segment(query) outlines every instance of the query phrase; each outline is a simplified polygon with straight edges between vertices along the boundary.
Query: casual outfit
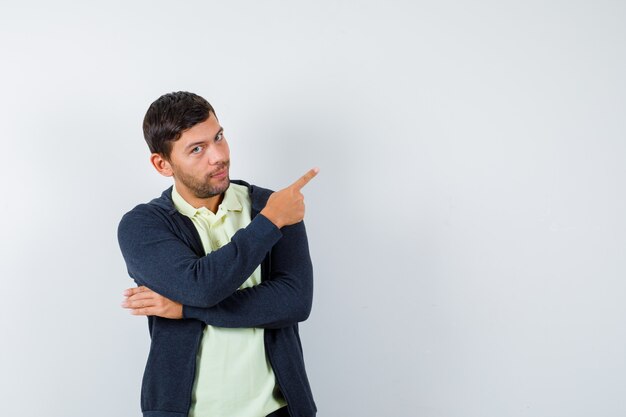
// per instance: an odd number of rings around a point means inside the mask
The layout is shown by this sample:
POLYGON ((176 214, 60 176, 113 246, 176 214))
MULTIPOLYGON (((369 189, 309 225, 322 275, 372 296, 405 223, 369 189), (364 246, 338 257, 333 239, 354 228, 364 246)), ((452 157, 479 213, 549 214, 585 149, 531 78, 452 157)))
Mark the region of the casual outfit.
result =
POLYGON ((183 320, 171 320, 153 316, 148 317, 151 345, 143 380, 141 402, 144 417, 252 417, 269 415, 299 417, 315 417, 316 409, 306 374, 297 323, 306 319, 310 313, 313 287, 312 269, 303 222, 279 229, 260 213, 272 191, 240 181, 232 181, 217 212, 192 207, 172 188, 164 191, 161 197, 136 207, 122 218, 118 231, 119 243, 131 277, 140 285, 144 285, 164 296, 183 304, 183 320))

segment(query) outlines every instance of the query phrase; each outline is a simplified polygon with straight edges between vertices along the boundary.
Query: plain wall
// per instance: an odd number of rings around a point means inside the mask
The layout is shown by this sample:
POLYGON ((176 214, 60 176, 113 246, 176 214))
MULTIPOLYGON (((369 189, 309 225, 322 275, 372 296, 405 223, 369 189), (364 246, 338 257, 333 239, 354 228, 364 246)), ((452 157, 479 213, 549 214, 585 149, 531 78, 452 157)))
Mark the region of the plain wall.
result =
POLYGON ((254 1, 18 2, 0 5, 0 128, 3 184, 0 202, 2 306, 0 317, 0 416, 138 416, 141 378, 150 343, 145 318, 134 317, 119 306, 123 290, 131 285, 116 240, 117 221, 131 207, 159 195, 172 182, 153 171, 140 128, 147 106, 163 93, 185 89, 202 95, 214 105, 231 146, 231 176, 279 190, 316 165, 322 172, 306 188, 307 226, 316 279, 313 313, 301 327, 308 371, 321 417, 373 417, 626 416, 626 282, 626 197, 626 4, 618 1, 317 1, 254 1))

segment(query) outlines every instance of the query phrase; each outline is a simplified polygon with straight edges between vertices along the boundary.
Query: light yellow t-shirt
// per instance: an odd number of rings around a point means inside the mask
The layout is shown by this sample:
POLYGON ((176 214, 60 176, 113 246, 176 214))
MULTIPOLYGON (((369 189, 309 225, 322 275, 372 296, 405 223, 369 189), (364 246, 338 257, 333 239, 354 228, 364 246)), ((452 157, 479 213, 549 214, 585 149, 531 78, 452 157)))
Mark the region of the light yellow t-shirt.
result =
MULTIPOLYGON (((197 355, 196 374, 192 395, 192 400, 189 417, 263 417, 287 404, 277 386, 274 373, 266 356, 264 344, 264 328, 223 328, 206 325, 197 355)), ((213 213, 205 207, 195 208, 185 201, 174 187, 172 193, 172 199, 177 210, 191 219, 200 236, 206 253, 216 250, 228 243, 236 231, 247 226, 251 221, 251 202, 247 187, 231 183, 225 194, 217 212, 213 213)), ((260 265, 239 289, 258 285, 261 281, 260 265)))

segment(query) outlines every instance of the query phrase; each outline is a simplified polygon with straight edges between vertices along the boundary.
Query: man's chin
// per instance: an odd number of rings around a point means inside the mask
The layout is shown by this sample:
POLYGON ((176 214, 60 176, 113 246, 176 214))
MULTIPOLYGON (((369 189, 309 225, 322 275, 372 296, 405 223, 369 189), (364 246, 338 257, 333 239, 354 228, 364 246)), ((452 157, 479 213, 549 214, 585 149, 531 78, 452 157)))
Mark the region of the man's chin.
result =
POLYGON ((230 184, 230 179, 228 175, 226 177, 220 180, 219 181, 219 182, 215 184, 214 189, 214 195, 222 194, 223 193, 229 188, 230 184))
POLYGON ((222 194, 228 189, 230 185, 230 181, 229 177, 225 177, 225 178, 219 181, 220 182, 211 181, 211 188, 203 187, 198 187, 192 188, 194 195, 198 198, 205 199, 214 197, 222 194))
POLYGON ((227 191, 230 186, 230 181, 229 177, 226 177, 225 180, 225 185, 223 189, 222 193, 227 191))
POLYGON ((218 184, 220 184, 216 187, 224 187, 224 192, 230 185, 230 179, 228 175, 226 177, 220 180, 219 180, 218 184))

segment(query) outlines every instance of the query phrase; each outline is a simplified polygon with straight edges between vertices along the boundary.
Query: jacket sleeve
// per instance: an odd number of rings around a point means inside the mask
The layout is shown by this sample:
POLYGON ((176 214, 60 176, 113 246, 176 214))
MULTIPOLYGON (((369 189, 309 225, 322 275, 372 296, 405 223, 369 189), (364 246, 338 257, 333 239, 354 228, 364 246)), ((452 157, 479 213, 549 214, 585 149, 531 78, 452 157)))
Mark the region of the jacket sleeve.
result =
POLYGON ((282 233, 272 222, 262 215, 258 214, 246 228, 238 230, 229 243, 205 256, 200 257, 174 233, 169 224, 158 214, 143 206, 138 206, 122 218, 118 228, 118 241, 130 275, 138 285, 144 285, 164 296, 185 305, 200 307, 212 307, 233 294, 258 266, 271 248, 281 238, 282 233))
POLYGON ((236 292, 213 307, 207 308, 200 308, 187 305, 183 305, 183 317, 197 319, 214 326, 232 328, 246 327, 275 328, 287 327, 307 319, 311 311, 313 291, 313 274, 304 221, 294 225, 281 228, 283 237, 275 244, 270 254, 271 260, 269 277, 256 286, 246 288, 236 292))

